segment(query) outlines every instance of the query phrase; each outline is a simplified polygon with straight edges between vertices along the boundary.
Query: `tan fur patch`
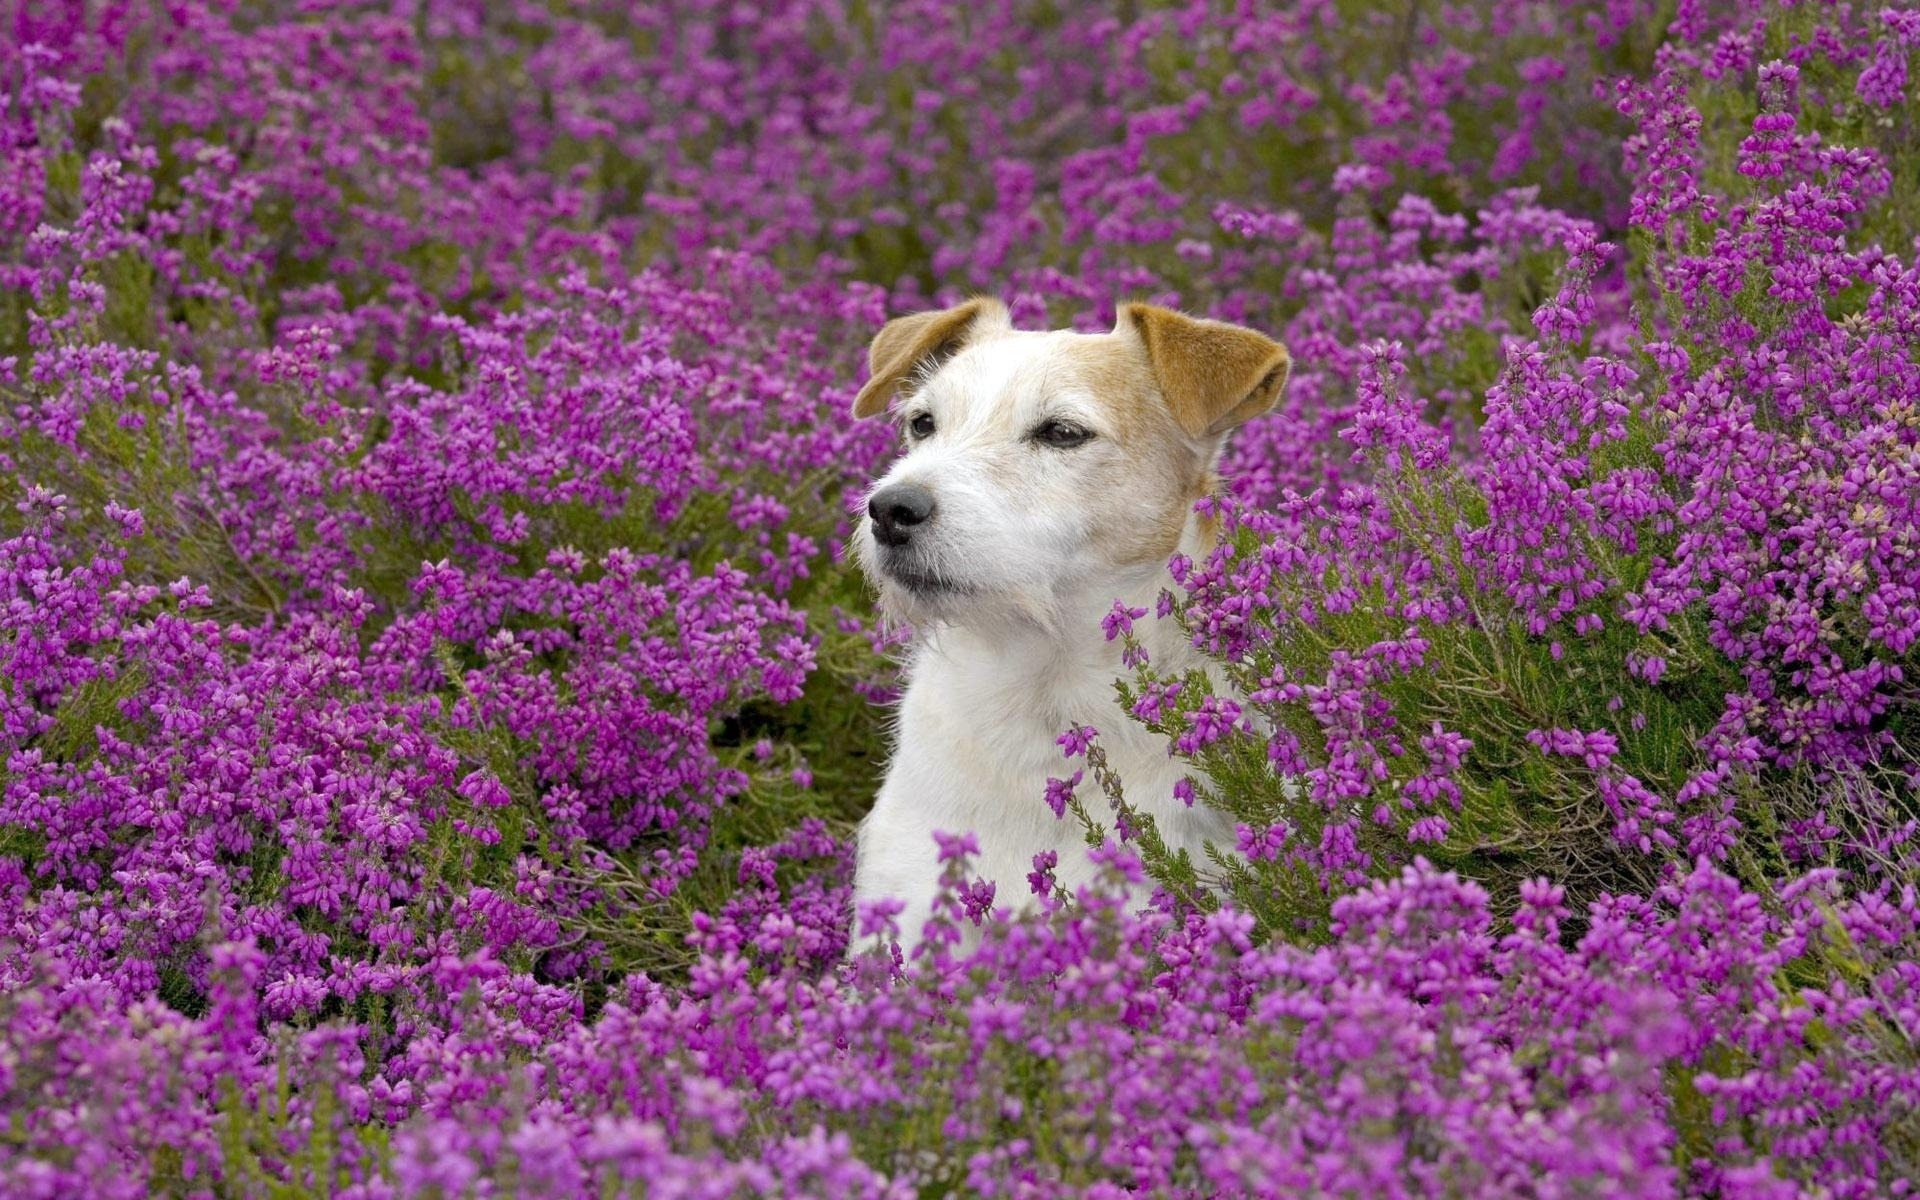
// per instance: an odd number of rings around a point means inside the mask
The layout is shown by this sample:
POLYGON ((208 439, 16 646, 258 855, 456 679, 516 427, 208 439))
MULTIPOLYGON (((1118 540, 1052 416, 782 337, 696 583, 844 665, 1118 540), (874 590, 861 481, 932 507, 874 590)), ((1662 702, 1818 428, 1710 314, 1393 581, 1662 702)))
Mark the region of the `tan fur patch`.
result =
MULTIPOLYGON (((1219 543, 1223 534, 1222 521, 1216 512, 1197 517, 1197 543, 1196 550, 1199 555, 1209 555, 1219 543)), ((1204 496, 1218 495, 1222 490, 1222 482, 1219 476, 1209 470, 1203 478, 1200 492, 1192 499, 1196 502, 1204 496)))
POLYGON ((1109 494, 1119 500, 1095 531, 1095 541, 1117 565, 1165 560, 1178 549, 1193 503, 1206 493, 1211 477, 1210 450, 1186 435, 1157 386, 1151 362, 1138 340, 1114 334, 1076 338, 1060 355, 1064 367, 1107 409, 1121 453, 1119 463, 1109 468, 1109 494))
POLYGON ((973 338, 1011 324, 1007 308, 997 299, 978 297, 952 308, 915 314, 890 321, 878 332, 869 348, 870 379, 857 395, 852 410, 854 417, 864 419, 884 412, 900 386, 930 359, 959 348, 973 338))
POLYGON ((1220 434, 1269 410, 1278 399, 1291 367, 1287 351, 1274 340, 1244 327, 1211 320, 1191 318, 1168 309, 1137 303, 1121 306, 1121 330, 1132 330, 1145 348, 1160 389, 1183 428, 1194 437, 1220 434))

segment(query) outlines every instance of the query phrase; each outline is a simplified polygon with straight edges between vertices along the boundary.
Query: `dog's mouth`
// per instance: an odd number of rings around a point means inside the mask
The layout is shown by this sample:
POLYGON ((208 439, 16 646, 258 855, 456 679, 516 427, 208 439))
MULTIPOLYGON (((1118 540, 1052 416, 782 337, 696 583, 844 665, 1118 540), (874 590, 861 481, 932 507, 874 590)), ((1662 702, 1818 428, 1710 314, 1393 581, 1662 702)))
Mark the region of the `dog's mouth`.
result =
POLYGON ((974 590, 969 586, 940 573, 909 562, 889 561, 882 565, 885 576, 914 595, 927 598, 963 595, 974 590))

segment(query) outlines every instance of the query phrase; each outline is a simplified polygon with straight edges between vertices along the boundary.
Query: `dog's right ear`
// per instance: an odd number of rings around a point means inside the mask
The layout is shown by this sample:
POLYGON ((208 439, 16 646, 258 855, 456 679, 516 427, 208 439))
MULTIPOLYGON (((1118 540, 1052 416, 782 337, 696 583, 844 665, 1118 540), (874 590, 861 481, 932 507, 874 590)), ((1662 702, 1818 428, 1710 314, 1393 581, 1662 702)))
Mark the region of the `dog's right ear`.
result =
POLYGON ((864 419, 884 412, 901 385, 926 362, 946 359, 987 329, 1012 327, 1008 309, 997 299, 979 297, 949 309, 919 313, 889 321, 874 338, 869 351, 870 379, 855 397, 852 411, 855 418, 864 419))

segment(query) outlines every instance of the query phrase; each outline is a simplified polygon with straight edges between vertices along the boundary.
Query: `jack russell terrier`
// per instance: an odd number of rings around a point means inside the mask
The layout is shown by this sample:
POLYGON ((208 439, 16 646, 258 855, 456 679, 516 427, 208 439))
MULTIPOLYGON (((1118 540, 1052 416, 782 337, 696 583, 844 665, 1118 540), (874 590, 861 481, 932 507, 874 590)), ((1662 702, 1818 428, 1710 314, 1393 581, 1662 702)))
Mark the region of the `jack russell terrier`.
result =
MULTIPOLYGON (((870 345, 871 378, 853 401, 856 419, 893 411, 905 438, 905 453, 873 487, 852 550, 888 613, 916 629, 896 722, 895 751, 875 805, 858 831, 855 901, 902 900, 902 949, 918 944, 941 877, 934 832, 974 834, 980 850, 974 867, 1004 905, 1025 896, 1035 853, 1057 852, 1056 879, 1072 891, 1096 874, 1079 826, 1055 818, 1044 799, 1046 779, 1066 773, 1058 736, 1076 723, 1093 726, 1133 805, 1152 815, 1168 847, 1202 857, 1205 844, 1232 847, 1234 827, 1220 812, 1177 800, 1174 785, 1188 771, 1166 744, 1119 707, 1120 644, 1104 637, 1100 622, 1119 599, 1135 609, 1155 607, 1175 552, 1204 559, 1218 532, 1194 507, 1218 485, 1214 468, 1228 431, 1273 407, 1290 372, 1284 347, 1255 331, 1143 304, 1126 304, 1109 334, 1017 331, 1002 303, 979 297, 957 307, 891 320, 870 345)), ((1176 672, 1204 661, 1170 621, 1141 624, 1141 640, 1157 667, 1176 672)))

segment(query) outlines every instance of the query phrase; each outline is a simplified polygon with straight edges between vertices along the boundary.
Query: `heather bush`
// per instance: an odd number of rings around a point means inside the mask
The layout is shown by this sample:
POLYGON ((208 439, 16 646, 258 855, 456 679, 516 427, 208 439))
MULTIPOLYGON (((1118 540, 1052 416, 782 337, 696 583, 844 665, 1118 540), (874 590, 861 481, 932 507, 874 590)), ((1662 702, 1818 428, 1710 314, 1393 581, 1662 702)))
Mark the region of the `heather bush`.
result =
POLYGON ((1814 2, 1346 3, 587 5, 439 0, 425 5, 40 5, 17 12, 0 50, 0 945, 0 1182, 17 1195, 1901 1195, 1919 1173, 1920 786, 1920 292, 1913 62, 1920 11, 1814 2), (850 831, 875 787, 899 629, 880 628, 842 551, 860 490, 892 453, 885 430, 845 419, 865 341, 885 317, 977 288, 1006 294, 1022 324, 1099 325, 1129 296, 1180 304, 1275 332, 1297 363, 1285 399, 1228 449, 1219 550, 1174 568, 1160 611, 1109 615, 1136 673, 1115 686, 1240 832, 1206 862, 1168 855, 1089 729, 1064 730, 1055 811, 1084 825, 1108 876, 1070 896, 1037 858, 1026 902, 973 886, 964 830, 942 842, 949 887, 913 962, 845 949, 898 914, 849 911, 850 831), (1218 671, 1163 674, 1134 631, 1177 621, 1218 671), (1142 912, 1116 884, 1162 885, 1142 912))
MULTIPOLYGON (((1903 534, 1915 516, 1911 407, 1916 375, 1905 326, 1914 273, 1878 246, 1855 247, 1849 218, 1871 211, 1890 183, 1883 152, 1826 146, 1818 133, 1795 134, 1799 68, 1781 59, 1759 63, 1738 158, 1718 172, 1668 133, 1700 126, 1686 98, 1698 89, 1724 112, 1747 87, 1721 70, 1689 88, 1690 56, 1669 46, 1649 83, 1623 85, 1621 108, 1644 123, 1628 149, 1639 174, 1632 228, 1649 275, 1645 334, 1611 331, 1601 275, 1617 252, 1580 221, 1542 222, 1565 246, 1557 289, 1533 316, 1532 338, 1508 337, 1469 452, 1424 419, 1440 390, 1416 377, 1405 341, 1361 345, 1353 387, 1351 483, 1314 492, 1259 490, 1228 514, 1240 534, 1204 564, 1175 564, 1187 594, 1169 605, 1199 644, 1226 658, 1246 702, 1210 695, 1205 676, 1162 680, 1149 665, 1128 692, 1138 716, 1165 728, 1221 782, 1217 799, 1247 819, 1242 847, 1284 877, 1353 878, 1421 846, 1482 876, 1541 869, 1575 888, 1647 890, 1671 859, 1739 862, 1760 879, 1855 852, 1824 817, 1782 811, 1793 781, 1906 765, 1917 744, 1908 678, 1920 615, 1920 569, 1903 534)), ((1720 50, 1759 59, 1761 33, 1725 34, 1720 50)), ((1873 102, 1847 97, 1839 124, 1873 102)))

